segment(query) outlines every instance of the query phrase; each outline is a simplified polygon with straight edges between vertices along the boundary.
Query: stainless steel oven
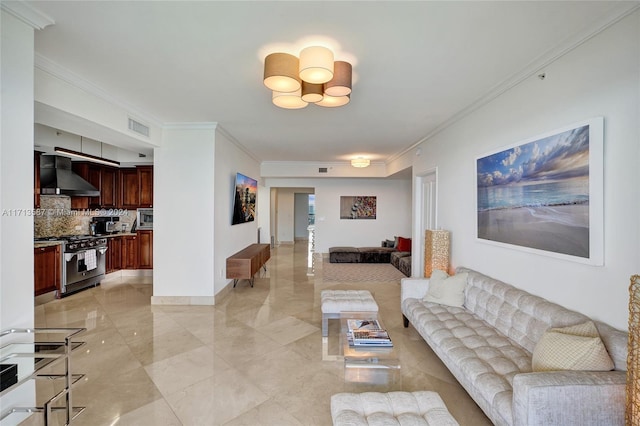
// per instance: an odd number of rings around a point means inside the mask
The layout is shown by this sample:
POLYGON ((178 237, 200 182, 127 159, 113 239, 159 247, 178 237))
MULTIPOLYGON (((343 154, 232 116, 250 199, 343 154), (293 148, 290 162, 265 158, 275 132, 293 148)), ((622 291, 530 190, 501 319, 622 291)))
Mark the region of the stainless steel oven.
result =
POLYGON ((137 210, 137 229, 146 230, 153 230, 153 208, 141 208, 137 210))
POLYGON ((63 296, 91 286, 97 286, 105 276, 106 264, 107 240, 103 238, 87 236, 80 236, 76 237, 66 237, 63 246, 63 257, 62 278, 61 295, 63 296))

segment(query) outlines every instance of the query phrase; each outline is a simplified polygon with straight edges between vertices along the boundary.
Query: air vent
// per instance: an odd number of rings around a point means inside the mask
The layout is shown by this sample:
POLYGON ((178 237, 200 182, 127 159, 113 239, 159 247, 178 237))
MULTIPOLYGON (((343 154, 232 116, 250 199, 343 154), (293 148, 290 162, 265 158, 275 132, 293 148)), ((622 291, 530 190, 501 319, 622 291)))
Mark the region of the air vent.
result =
POLYGON ((128 123, 128 128, 133 131, 146 137, 149 137, 149 127, 133 119, 129 118, 128 123))
POLYGON ((327 173, 328 169, 326 167, 322 167, 318 169, 318 172, 321 173, 327 173))

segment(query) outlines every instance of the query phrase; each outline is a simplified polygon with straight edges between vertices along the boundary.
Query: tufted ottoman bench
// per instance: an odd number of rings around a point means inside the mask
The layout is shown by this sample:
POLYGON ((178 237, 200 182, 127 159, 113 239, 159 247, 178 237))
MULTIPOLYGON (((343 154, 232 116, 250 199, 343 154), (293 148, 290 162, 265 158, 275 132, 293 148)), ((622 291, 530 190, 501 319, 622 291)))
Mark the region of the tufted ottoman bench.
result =
POLYGON ((323 290, 321 294, 322 328, 322 336, 328 336, 328 319, 340 318, 340 312, 378 312, 378 306, 370 292, 365 290, 323 290))
POLYGON ((329 247, 329 257, 330 263, 360 263, 361 259, 361 255, 357 247, 329 247))
POLYGON ((436 425, 448 426, 459 425, 448 411, 443 401, 438 393, 430 391, 418 391, 416 392, 398 392, 380 393, 376 392, 354 393, 342 393, 331 395, 331 413, 334 426, 384 425, 436 425))

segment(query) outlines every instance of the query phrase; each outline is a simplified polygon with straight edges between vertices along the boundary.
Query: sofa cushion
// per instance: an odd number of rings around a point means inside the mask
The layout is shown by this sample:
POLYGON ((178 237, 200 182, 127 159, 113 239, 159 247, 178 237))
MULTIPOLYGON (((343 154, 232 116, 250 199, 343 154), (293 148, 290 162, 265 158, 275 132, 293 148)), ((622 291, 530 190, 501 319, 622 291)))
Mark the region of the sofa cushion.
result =
POLYGON ((398 251, 405 252, 411 252, 411 239, 409 238, 398 237, 398 242, 396 248, 398 251))
POLYGON ((465 307, 505 335, 531 352, 546 330, 550 327, 563 327, 587 321, 588 317, 551 302, 493 278, 467 268, 457 267, 456 273, 468 272, 467 287, 465 291, 465 307))
POLYGON ((399 257, 398 267, 397 269, 401 271, 404 275, 408 277, 411 276, 411 265, 412 257, 410 256, 405 256, 400 258, 399 257))
POLYGON ((407 252, 403 252, 395 251, 391 253, 390 258, 390 263, 395 267, 400 270, 399 262, 401 258, 411 256, 411 253, 407 252))
POLYGON ((462 307, 465 299, 464 291, 467 283, 467 273, 461 273, 450 277, 446 272, 436 269, 433 272, 429 281, 429 288, 424 298, 424 301, 436 303, 451 306, 462 307))
POLYGON ((360 263, 390 263, 391 252, 395 252, 393 248, 383 247, 363 247, 358 249, 360 256, 360 263))
POLYGON ((600 337, 595 325, 591 320, 580 324, 562 328, 551 328, 543 335, 533 351, 532 364, 533 371, 575 370, 594 371, 608 371, 613 369, 614 365, 600 337))

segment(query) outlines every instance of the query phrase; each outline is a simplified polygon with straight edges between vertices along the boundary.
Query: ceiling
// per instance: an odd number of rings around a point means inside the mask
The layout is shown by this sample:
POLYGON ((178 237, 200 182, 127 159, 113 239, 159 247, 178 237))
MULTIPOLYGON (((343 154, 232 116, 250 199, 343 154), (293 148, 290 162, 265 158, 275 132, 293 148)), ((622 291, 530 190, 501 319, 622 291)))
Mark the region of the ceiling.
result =
POLYGON ((153 123, 216 122, 260 161, 342 161, 361 155, 375 161, 388 161, 507 88, 542 71, 545 65, 632 7, 637 2, 598 1, 515 1, 511 2, 457 1, 370 2, 322 1, 273 2, 219 1, 31 1, 27 2, 54 20, 56 24, 36 32, 35 53, 83 78, 141 114, 153 123), (336 60, 345 59, 353 63, 355 78, 350 104, 334 109, 312 105, 300 110, 284 110, 272 105, 270 91, 262 84, 263 58, 274 50, 297 54, 302 46, 319 42, 331 45, 336 52, 336 60))

